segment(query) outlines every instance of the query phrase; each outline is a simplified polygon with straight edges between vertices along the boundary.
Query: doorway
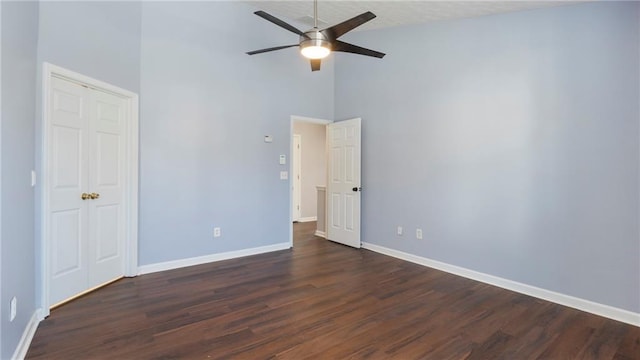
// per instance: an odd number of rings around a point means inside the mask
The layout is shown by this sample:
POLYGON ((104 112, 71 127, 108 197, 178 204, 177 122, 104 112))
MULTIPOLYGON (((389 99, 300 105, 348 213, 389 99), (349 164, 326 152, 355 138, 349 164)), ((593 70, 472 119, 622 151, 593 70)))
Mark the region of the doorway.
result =
MULTIPOLYGON (((324 196, 323 187, 326 186, 327 167, 326 138, 326 126, 333 122, 328 120, 296 116, 292 116, 290 130, 291 157, 290 166, 290 210, 291 227, 290 232, 290 244, 294 247, 294 238, 293 223, 305 223, 304 227, 317 227, 317 222, 322 222, 325 216, 325 211, 317 207, 324 204, 324 196)), ((323 231, 316 231, 315 235, 324 235, 323 231)))
POLYGON ((134 93, 45 62, 43 72, 43 115, 41 209, 41 289, 40 293, 41 318, 48 316, 50 307, 74 298, 123 276, 137 276, 138 120, 138 95, 134 93))

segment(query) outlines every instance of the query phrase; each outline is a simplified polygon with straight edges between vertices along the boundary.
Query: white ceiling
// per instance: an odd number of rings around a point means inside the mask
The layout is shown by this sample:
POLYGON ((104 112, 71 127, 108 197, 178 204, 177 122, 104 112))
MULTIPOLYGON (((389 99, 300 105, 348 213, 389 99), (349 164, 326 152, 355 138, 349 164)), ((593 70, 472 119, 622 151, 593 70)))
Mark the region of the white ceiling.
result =
MULTIPOLYGON (((538 8, 563 5, 581 2, 580 0, 522 1, 515 0, 507 1, 426 1, 389 0, 385 1, 358 0, 352 1, 318 0, 318 15, 320 28, 335 24, 367 11, 372 11, 378 17, 363 25, 355 30, 367 30, 395 26, 462 18, 475 17, 501 13, 528 10, 538 8)), ((286 21, 297 22, 313 28, 313 1, 307 0, 281 1, 265 0, 257 0, 253 1, 242 1, 267 12, 286 21)), ((308 29, 302 27, 303 31, 308 29)))

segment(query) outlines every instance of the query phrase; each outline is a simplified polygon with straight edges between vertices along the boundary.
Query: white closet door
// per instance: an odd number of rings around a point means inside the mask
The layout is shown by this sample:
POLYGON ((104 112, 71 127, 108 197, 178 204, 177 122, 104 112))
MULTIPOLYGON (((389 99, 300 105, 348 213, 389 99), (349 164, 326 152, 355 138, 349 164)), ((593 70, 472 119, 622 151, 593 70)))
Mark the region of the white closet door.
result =
POLYGON ((55 304, 87 289, 88 275, 88 212, 87 201, 80 196, 88 191, 88 148, 87 139, 89 112, 89 104, 86 88, 70 82, 54 78, 50 95, 51 133, 51 146, 48 152, 51 178, 50 187, 50 235, 51 243, 50 264, 51 268, 50 303, 55 304))
POLYGON ((124 184, 125 128, 127 121, 126 102, 119 97, 62 79, 53 78, 50 102, 51 136, 49 154, 49 173, 53 175, 50 184, 50 237, 51 241, 50 262, 51 266, 50 299, 49 303, 53 306, 124 275, 125 218, 124 205, 124 184))
POLYGON ((91 224, 89 231, 89 288, 94 287, 123 276, 124 262, 125 217, 123 200, 125 139, 124 139, 126 119, 126 101, 119 97, 93 89, 90 93, 89 140, 89 187, 91 192, 100 196, 88 202, 89 210, 89 217, 91 224))

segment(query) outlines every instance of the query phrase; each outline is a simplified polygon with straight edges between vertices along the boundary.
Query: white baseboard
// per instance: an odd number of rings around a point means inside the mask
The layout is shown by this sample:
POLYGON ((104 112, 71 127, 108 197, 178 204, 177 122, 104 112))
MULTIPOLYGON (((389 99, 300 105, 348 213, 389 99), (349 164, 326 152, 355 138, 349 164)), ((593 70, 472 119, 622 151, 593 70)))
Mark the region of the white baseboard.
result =
POLYGON ((241 250, 195 257, 158 263, 140 266, 138 269, 138 275, 140 275, 169 270, 190 266, 230 259, 247 256, 271 252, 288 249, 290 248, 290 243, 281 243, 260 247, 245 249, 241 250))
POLYGON ((38 314, 39 312, 37 309, 32 315, 26 327, 15 351, 11 359, 14 360, 20 360, 24 359, 27 353, 36 331, 39 323, 40 322, 38 314))
POLYGON ((385 247, 369 243, 363 242, 362 247, 369 250, 386 255, 460 276, 492 285, 566 306, 636 326, 640 327, 640 314, 606 305, 540 288, 510 280, 452 265, 385 247))
POLYGON ((317 221, 317 216, 312 216, 314 217, 302 217, 297 219, 296 221, 299 222, 308 222, 317 221))
POLYGON ((314 234, 314 235, 319 237, 326 238, 326 233, 322 231, 318 230, 316 230, 314 234))

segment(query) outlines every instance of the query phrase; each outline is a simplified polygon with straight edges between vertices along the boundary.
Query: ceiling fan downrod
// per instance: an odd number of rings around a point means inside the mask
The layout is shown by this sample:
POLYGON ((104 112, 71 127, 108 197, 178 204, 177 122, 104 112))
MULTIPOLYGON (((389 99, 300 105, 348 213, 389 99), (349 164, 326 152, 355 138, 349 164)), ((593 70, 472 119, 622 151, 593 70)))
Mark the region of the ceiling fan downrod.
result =
POLYGON ((318 17, 317 4, 317 0, 314 0, 314 29, 317 29, 318 27, 318 17))

